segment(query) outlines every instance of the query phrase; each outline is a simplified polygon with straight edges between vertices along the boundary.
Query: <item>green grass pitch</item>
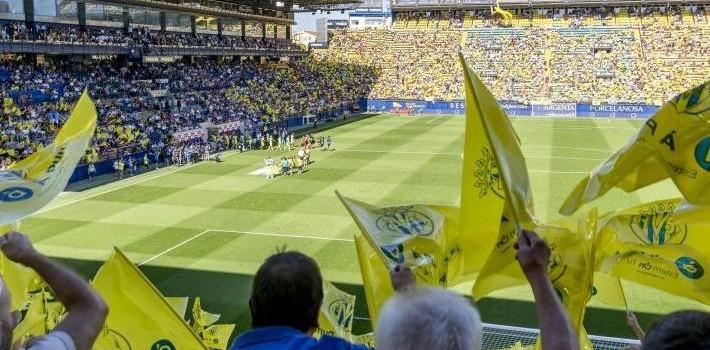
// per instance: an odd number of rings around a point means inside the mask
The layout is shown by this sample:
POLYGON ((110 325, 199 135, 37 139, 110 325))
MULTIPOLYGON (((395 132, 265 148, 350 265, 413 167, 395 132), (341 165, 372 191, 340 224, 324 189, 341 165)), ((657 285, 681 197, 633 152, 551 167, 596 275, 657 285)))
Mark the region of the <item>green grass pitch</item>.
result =
MULTIPOLYGON (((317 259, 326 278, 358 296, 355 330, 363 331, 369 328, 357 260, 352 237, 358 230, 334 194, 337 189, 345 195, 375 204, 388 205, 407 203, 458 204, 465 119, 461 116, 411 117, 380 115, 353 122, 322 133, 332 136, 336 150, 329 152, 314 151, 312 158, 315 162, 302 174, 269 180, 249 173, 262 167, 265 155, 279 156, 278 152, 260 151, 226 154, 224 164, 209 163, 166 168, 78 193, 65 193, 43 210, 22 222, 22 230, 28 233, 41 251, 64 261, 88 277, 92 275, 114 246, 121 248, 167 296, 200 296, 206 310, 223 314, 223 322, 236 322, 239 330, 249 327, 247 304, 250 278, 264 258, 282 246, 301 251, 317 259)), ((542 220, 553 219, 560 204, 579 179, 627 141, 643 122, 630 120, 527 118, 512 121, 522 141, 531 177, 537 211, 542 220)), ((485 322, 535 327, 536 322, 527 287, 500 292, 478 304, 485 322)), ((655 315, 682 308, 703 308, 699 304, 625 282, 630 307, 639 312, 642 323, 647 324, 655 315)), ((664 183, 630 195, 616 190, 594 203, 602 212, 656 199, 678 196, 671 182, 664 183)), ((590 334, 631 336, 624 323, 622 311, 592 304, 585 324, 590 334)), ((470 285, 459 288, 462 292, 469 292, 470 285)))

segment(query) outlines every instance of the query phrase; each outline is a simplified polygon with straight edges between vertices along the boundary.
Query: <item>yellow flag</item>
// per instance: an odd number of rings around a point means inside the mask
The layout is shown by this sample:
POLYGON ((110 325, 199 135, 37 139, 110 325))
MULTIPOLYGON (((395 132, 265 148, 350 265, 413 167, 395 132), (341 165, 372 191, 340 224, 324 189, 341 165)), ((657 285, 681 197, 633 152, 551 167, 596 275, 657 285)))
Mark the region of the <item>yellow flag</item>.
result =
POLYGON ((423 284, 446 286, 446 276, 448 255, 447 244, 447 238, 456 227, 447 223, 447 214, 457 213, 456 208, 422 205, 409 205, 389 207, 375 207, 358 201, 343 197, 337 194, 371 245, 380 255, 389 270, 397 264, 402 264, 411 268, 417 279, 418 283, 423 284))
POLYGON ((481 109, 476 106, 476 96, 469 83, 465 83, 466 101, 466 123, 461 186, 460 215, 460 229, 455 239, 463 257, 458 264, 453 263, 449 265, 449 278, 452 285, 472 278, 482 267, 498 236, 502 211, 506 192, 498 163, 482 123, 481 109))
POLYGON ((208 326, 204 331, 203 336, 203 340, 206 345, 211 349, 225 350, 229 345, 229 341, 232 334, 235 328, 235 324, 219 324, 215 325, 208 326))
POLYGON ((710 157, 710 83, 706 83, 682 93, 667 103, 652 116, 630 141, 579 183, 561 207, 560 213, 568 215, 577 210, 580 206, 601 196, 615 186, 629 192, 670 177, 688 202, 697 205, 710 205, 710 157))
POLYGON ((94 349, 108 350, 113 349, 206 349, 202 342, 180 316, 176 313, 158 290, 147 279, 119 250, 115 249, 114 253, 102 266, 97 273, 92 284, 103 298, 109 307, 109 313, 104 329, 94 345, 94 349))
POLYGON ((10 293, 11 299, 11 310, 18 310, 23 309, 28 298, 28 292, 40 283, 40 278, 35 271, 22 265, 9 260, 4 254, 0 253, 0 272, 10 293))
POLYGON ((464 60, 463 55, 459 54, 460 60, 464 70, 464 84, 467 92, 466 96, 467 114, 470 106, 471 113, 478 117, 491 145, 491 152, 497 163, 502 188, 505 193, 506 201, 509 205, 511 219, 520 227, 532 228, 535 224, 535 218, 532 193, 526 164, 518 138, 506 114, 500 107, 494 97, 468 66, 464 60))
POLYGON ((618 277, 663 290, 676 295, 693 299, 710 305, 710 277, 705 270, 710 264, 710 238, 707 233, 710 232, 710 206, 681 205, 681 198, 648 203, 606 215, 603 219, 600 231, 600 241, 597 253, 600 264, 599 270, 618 277))
POLYGON ((34 293, 29 300, 29 306, 23 318, 13 331, 13 342, 22 342, 32 337, 45 335, 47 333, 46 322, 46 317, 45 300, 42 292, 38 293, 34 293))
POLYGON ((201 302, 200 297, 196 297, 193 304, 192 313, 192 328, 198 335, 202 334, 203 330, 213 324, 217 322, 221 316, 220 314, 215 314, 204 311, 201 307, 201 302))
POLYGON ((86 92, 84 92, 75 107, 70 117, 54 139, 53 143, 12 166, 9 170, 0 171, 0 225, 11 223, 33 213, 48 203, 65 188, 78 162, 84 154, 96 127, 96 111, 93 103, 86 92))
POLYGON ((319 326, 318 333, 321 335, 329 335, 339 337, 348 340, 352 340, 352 326, 356 297, 340 290, 328 281, 324 281, 323 286, 324 296, 319 315, 319 326))
POLYGON ((373 327, 377 324, 378 314, 385 301, 394 294, 388 269, 379 255, 372 247, 364 236, 356 234, 355 239, 356 247, 363 283, 363 287, 367 303, 369 316, 373 327))
POLYGON ((189 299, 188 297, 165 297, 166 300, 170 305, 176 312, 179 315, 183 318, 185 317, 188 305, 189 299))
POLYGON ((594 285, 592 289, 592 299, 612 307, 628 310, 628 306, 623 288, 619 278, 603 273, 597 272, 594 276, 594 285))

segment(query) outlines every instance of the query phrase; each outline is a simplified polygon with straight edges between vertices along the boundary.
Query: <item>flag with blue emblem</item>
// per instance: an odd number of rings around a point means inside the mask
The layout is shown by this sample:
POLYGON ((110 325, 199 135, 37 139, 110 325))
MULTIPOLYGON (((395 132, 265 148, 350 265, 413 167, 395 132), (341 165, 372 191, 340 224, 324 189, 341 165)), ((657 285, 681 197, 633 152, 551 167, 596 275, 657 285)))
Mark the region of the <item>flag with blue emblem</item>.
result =
POLYGON ((688 203, 699 205, 710 205, 710 157, 710 81, 701 85, 680 94, 660 108, 641 128, 637 134, 624 146, 582 180, 568 197, 560 209, 561 214, 570 215, 582 205, 602 196, 612 188, 616 187, 631 192, 670 177, 688 203))
POLYGON ((377 207, 338 195, 339 197, 359 227, 364 236, 381 257, 388 269, 400 264, 410 267, 415 275, 418 283, 422 284, 446 286, 447 260, 459 255, 454 251, 447 249, 447 238, 458 229, 457 221, 458 208, 441 206, 419 205, 407 205, 387 207, 377 207))
POLYGON ((710 276, 706 270, 710 264, 710 240, 707 233, 710 232, 710 223, 707 219, 710 215, 710 206, 696 206, 685 203, 680 199, 662 200, 640 205, 603 216, 600 224, 599 243, 597 249, 600 272, 606 273, 665 291, 676 295, 693 299, 706 304, 710 304, 710 276))
POLYGON ((70 116, 51 144, 20 161, 7 170, 0 171, 0 225, 9 224, 33 213, 47 204, 59 194, 66 186, 76 166, 86 150, 96 127, 97 113, 93 102, 85 91, 76 104, 70 116))
POLYGON ((356 298, 355 296, 342 291, 329 282, 324 280, 323 287, 324 296, 319 315, 319 328, 316 335, 328 335, 342 338, 348 340, 352 340, 352 327, 356 298))

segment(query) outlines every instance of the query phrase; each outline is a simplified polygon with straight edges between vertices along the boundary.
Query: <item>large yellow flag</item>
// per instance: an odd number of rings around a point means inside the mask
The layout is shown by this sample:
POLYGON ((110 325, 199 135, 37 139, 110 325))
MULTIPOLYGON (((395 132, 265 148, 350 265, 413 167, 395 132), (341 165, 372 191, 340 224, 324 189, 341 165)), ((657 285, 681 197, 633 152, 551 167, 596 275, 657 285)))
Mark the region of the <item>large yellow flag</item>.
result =
POLYGON ((466 83, 466 120, 460 207, 460 228, 458 234, 453 237, 464 259, 459 259, 459 264, 449 263, 449 279, 452 285, 472 278, 482 267, 487 257, 487 253, 492 249, 498 235, 505 194, 500 169, 482 122, 481 109, 477 107, 475 91, 466 83))
POLYGON ((206 349, 201 340, 178 314, 172 308, 162 295, 142 273, 116 248, 114 253, 102 266, 97 273, 92 283, 94 287, 101 295, 109 307, 109 313, 105 327, 94 345, 94 349, 108 350, 117 349, 206 349))
POLYGON ((355 235, 355 241, 359 264, 363 281, 363 287, 367 303, 369 316, 372 326, 376 327, 379 312, 385 301, 394 294, 390 278, 389 271, 382 260, 379 255, 362 235, 355 235))
POLYGON ((324 296, 319 315, 319 326, 318 333, 322 335, 329 335, 338 337, 352 341, 352 324, 354 316, 354 312, 356 297, 340 290, 328 281, 324 281, 323 286, 324 296))
POLYGON ((561 207, 560 213, 568 215, 577 210, 580 206, 601 196, 615 186, 630 192, 670 177, 688 202, 697 205, 710 205, 710 157, 710 83, 706 83, 682 93, 667 103, 652 116, 630 141, 579 183, 561 207))
POLYGON ((516 227, 525 228, 533 228, 536 222, 535 218, 532 193, 526 164, 518 138, 506 114, 500 107, 494 97, 467 65, 461 53, 460 60, 464 70, 464 83, 466 91, 466 100, 467 112, 477 116, 490 144, 491 148, 490 152, 498 166, 499 187, 505 194, 505 201, 508 207, 509 220, 513 221, 516 227))
POLYGON ((710 221, 710 206, 681 205, 681 198, 648 203, 606 215, 600 225, 599 242, 597 250, 600 271, 622 278, 663 290, 676 295, 693 299, 710 305, 710 276, 705 270, 710 264, 710 221))
POLYGON ((458 212, 457 208, 441 206, 417 205, 409 205, 389 207, 376 207, 338 195, 368 241, 381 257, 389 270, 399 263, 410 267, 415 275, 418 283, 422 284, 446 286, 447 261, 459 255, 454 253, 450 257, 447 243, 448 237, 457 230, 456 225, 452 225, 451 221, 457 221, 455 216, 458 212))
POLYGON ((78 162, 84 154, 96 127, 96 112, 94 104, 85 91, 78 101, 70 117, 50 145, 41 149, 13 166, 8 170, 0 171, 0 226, 20 219, 38 210, 48 203, 65 188, 78 162))

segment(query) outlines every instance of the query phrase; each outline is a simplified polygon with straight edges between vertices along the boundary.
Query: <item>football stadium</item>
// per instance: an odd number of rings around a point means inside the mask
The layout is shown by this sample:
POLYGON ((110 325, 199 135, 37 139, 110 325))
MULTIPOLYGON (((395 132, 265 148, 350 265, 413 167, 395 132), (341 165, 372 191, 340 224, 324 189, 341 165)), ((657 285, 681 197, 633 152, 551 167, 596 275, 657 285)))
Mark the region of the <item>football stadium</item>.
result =
POLYGON ((0 0, 0 85, 3 97, 0 151, 0 349, 180 350, 185 349, 441 349, 445 350, 600 349, 710 349, 710 171, 710 1, 384 0, 0 0))

